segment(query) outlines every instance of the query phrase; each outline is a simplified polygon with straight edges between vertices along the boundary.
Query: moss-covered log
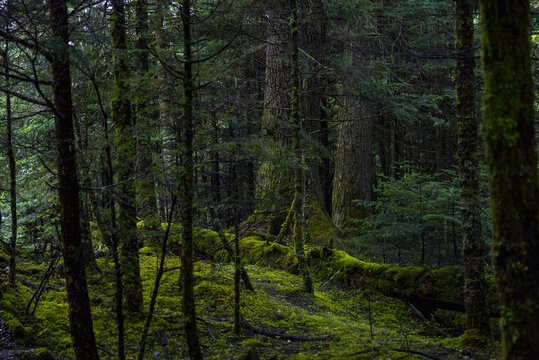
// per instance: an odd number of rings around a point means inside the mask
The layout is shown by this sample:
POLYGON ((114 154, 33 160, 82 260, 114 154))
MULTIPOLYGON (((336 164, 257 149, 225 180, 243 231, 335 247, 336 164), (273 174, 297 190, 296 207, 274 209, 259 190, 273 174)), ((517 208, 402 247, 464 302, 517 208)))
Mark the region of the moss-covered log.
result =
MULTIPOLYGON (((316 280, 325 282, 329 280, 342 286, 349 287, 362 287, 378 291, 386 295, 402 299, 408 301, 426 315, 437 309, 444 309, 464 312, 464 278, 462 269, 458 267, 447 267, 436 269, 428 269, 417 266, 402 267, 384 264, 372 263, 362 261, 340 250, 331 250, 311 245, 306 252, 307 260, 313 269, 320 268, 316 274, 316 280)), ((274 243, 269 243, 257 237, 253 236, 241 239, 240 244, 243 260, 247 263, 282 268, 295 273, 299 273, 298 262, 294 251, 291 247, 274 243)), ((229 260, 226 251, 221 248, 217 232, 206 230, 198 230, 195 235, 195 251, 200 254, 206 254, 216 260, 229 260)), ((497 307, 494 285, 488 281, 487 293, 492 302, 487 305, 491 314, 495 314, 497 307)))

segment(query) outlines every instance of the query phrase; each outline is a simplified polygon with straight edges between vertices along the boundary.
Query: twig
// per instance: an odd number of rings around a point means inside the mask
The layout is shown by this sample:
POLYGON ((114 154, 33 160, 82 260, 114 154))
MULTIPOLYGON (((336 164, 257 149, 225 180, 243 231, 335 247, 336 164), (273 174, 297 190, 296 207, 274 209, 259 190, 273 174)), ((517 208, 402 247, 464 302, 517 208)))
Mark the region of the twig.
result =
POLYGON ((338 274, 339 274, 342 269, 343 269, 344 265, 344 263, 339 270, 332 276, 331 277, 331 278, 322 284, 319 289, 323 288, 326 285, 333 280, 334 277, 338 274))

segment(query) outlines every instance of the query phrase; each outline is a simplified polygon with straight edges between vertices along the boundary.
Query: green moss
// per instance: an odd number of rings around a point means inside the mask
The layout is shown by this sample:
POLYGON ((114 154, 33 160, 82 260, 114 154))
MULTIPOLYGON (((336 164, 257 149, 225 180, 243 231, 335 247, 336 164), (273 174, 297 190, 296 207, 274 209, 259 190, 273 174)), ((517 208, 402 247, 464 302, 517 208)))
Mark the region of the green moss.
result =
POLYGON ((6 312, 2 312, 2 317, 4 321, 6 327, 13 337, 17 342, 25 343, 29 341, 32 337, 32 331, 31 327, 25 326, 12 314, 6 312))
POLYGON ((41 347, 35 349, 25 350, 18 353, 19 356, 21 360, 51 360, 55 359, 55 358, 51 352, 46 348, 41 347))
POLYGON ((309 233, 310 237, 309 241, 319 246, 326 245, 329 239, 334 239, 338 238, 339 231, 338 230, 333 223, 330 218, 326 213, 320 206, 317 200, 314 198, 311 202, 309 225, 309 233))
MULTIPOLYGON (((402 289, 432 272, 418 267, 400 268, 365 262, 336 249, 328 259, 321 248, 314 246, 307 247, 307 255, 310 259, 312 268, 319 269, 313 296, 305 296, 301 290, 301 280, 294 272, 294 254, 290 248, 282 245, 268 244, 255 236, 241 240, 246 268, 257 291, 242 291, 242 316, 254 326, 274 332, 307 337, 332 336, 332 340, 298 343, 245 332, 240 338, 233 335, 233 265, 226 263, 196 262, 194 272, 200 335, 206 358, 215 360, 225 358, 325 359, 330 355, 338 359, 371 346, 378 346, 378 355, 398 359, 412 359, 412 355, 389 351, 389 347, 404 347, 405 339, 421 348, 429 348, 440 342, 436 338, 422 336, 424 326, 415 320, 409 307, 400 300, 389 298, 375 291, 394 282, 402 289), (361 275, 354 279, 354 284, 366 285, 368 290, 321 285, 340 270, 333 281, 344 285, 348 277, 356 273, 361 275), (369 312, 371 314, 374 340, 370 342, 369 312), (288 266, 289 271, 269 268, 265 265, 281 268, 288 266), (391 345, 386 345, 387 339, 391 339, 391 345)), ((73 357, 69 327, 66 293, 61 280, 53 278, 51 285, 63 291, 46 290, 36 311, 35 318, 25 325, 17 312, 32 294, 33 289, 20 285, 4 294, 2 318, 10 320, 10 325, 30 342, 62 355, 73 357)), ((188 356, 181 327, 181 293, 178 284, 179 270, 166 271, 162 279, 148 340, 148 358, 183 358, 188 356)), ((116 330, 114 310, 114 276, 110 259, 100 258, 97 263, 104 272, 92 276, 89 287, 96 337, 104 354, 116 352, 116 330)), ((147 254, 139 259, 144 293, 144 309, 146 309, 154 285, 157 257, 143 250, 147 254)), ((139 316, 128 316, 126 320, 126 347, 127 357, 135 355, 144 320, 144 312, 139 316)), ((209 248, 220 247, 220 242, 214 232, 200 232, 201 244, 209 248)), ((168 253, 165 269, 175 269, 181 264, 178 257, 168 253)), ((445 277, 443 271, 434 274, 433 279, 445 277)), ((372 358, 372 352, 363 358, 372 358)))
POLYGON ((472 329, 464 332, 461 336, 454 338, 449 338, 444 340, 443 343, 447 346, 457 349, 462 350, 468 350, 479 353, 483 352, 489 345, 490 341, 481 331, 476 329, 472 329))

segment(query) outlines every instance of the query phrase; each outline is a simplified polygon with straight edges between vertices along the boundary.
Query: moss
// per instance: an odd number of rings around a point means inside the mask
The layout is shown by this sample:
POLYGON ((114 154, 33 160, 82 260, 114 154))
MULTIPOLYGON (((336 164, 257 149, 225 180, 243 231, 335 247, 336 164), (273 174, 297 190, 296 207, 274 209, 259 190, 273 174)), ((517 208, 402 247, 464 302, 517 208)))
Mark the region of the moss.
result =
MULTIPOLYGON (((211 230, 199 229, 194 232, 194 240, 195 252, 201 254, 210 255, 212 259, 219 261, 229 261, 227 252, 223 247, 222 243, 217 232, 211 230)), ((233 240, 233 236, 227 235, 229 241, 233 240)))
POLYGON ((51 352, 46 348, 41 347, 35 349, 25 350, 18 353, 19 356, 21 360, 54 360, 55 358, 51 352))
POLYGON ((244 262, 262 265, 277 265, 283 268, 292 267, 296 265, 297 261, 292 251, 289 247, 280 244, 272 243, 268 244, 257 237, 248 237, 240 240, 240 246, 244 262))
POLYGON ((464 332, 461 336, 454 338, 449 338, 444 340, 443 343, 447 346, 457 349, 462 350, 469 350, 474 352, 481 353, 490 345, 490 341, 481 331, 476 329, 472 329, 464 332))
MULTIPOLYGON (((266 264, 277 267, 293 264, 294 255, 289 247, 269 244, 255 237, 242 239, 242 248, 247 255, 243 258, 258 260, 257 264, 245 265, 257 292, 242 292, 242 316, 254 326, 279 333, 311 337, 331 335, 333 340, 301 343, 289 342, 246 332, 240 337, 233 336, 233 278, 234 268, 231 264, 215 263, 200 261, 195 264, 195 293, 201 340, 207 359, 237 358, 244 357, 285 359, 325 359, 330 355, 337 359, 366 348, 362 345, 379 347, 377 356, 408 359, 415 358, 409 354, 393 352, 385 348, 405 345, 404 337, 419 348, 428 348, 440 342, 435 338, 422 335, 424 326, 416 321, 408 306, 400 300, 389 298, 375 291, 340 287, 323 286, 318 282, 313 296, 305 296, 301 290, 301 279, 292 272, 267 268, 266 264), (370 333, 369 312, 371 316, 375 342, 369 342, 370 333), (385 345, 390 338, 392 345, 385 345)), ((179 271, 165 271, 161 284, 148 341, 147 359, 184 358, 188 356, 182 331, 178 331, 182 320, 181 309, 182 300, 178 283, 179 271)), ((43 296, 32 323, 24 324, 17 320, 30 341, 64 356, 73 357, 67 312, 66 292, 49 290, 43 296)), ((328 260, 323 257, 323 249, 311 245, 306 252, 317 269, 321 263, 318 279, 325 281, 343 267, 336 279, 344 272, 351 274, 360 271, 364 282, 375 289, 394 280, 403 288, 417 277, 425 276, 420 268, 414 267, 404 270, 386 265, 366 263, 336 249, 328 260), (331 263, 331 271, 325 269, 331 263)), ((97 342, 103 350, 103 354, 116 352, 116 330, 113 299, 114 287, 111 259, 100 258, 97 263, 104 272, 93 277, 89 287, 97 342)), ((19 319, 17 311, 32 293, 32 289, 19 285, 15 290, 9 290, 2 300, 14 314, 8 315, 4 305, 2 318, 19 319)), ((140 266, 146 308, 154 284, 157 256, 148 254, 141 257, 140 266)), ((144 313, 139 316, 128 316, 126 320, 126 347, 127 357, 135 355, 144 320, 144 313)), ((180 264, 179 257, 167 255, 165 269, 176 269, 180 264)), ((61 281, 54 278, 50 280, 55 289, 63 289, 61 281)), ((369 353, 363 358, 372 358, 374 353, 369 353)), ((206 239, 216 238, 209 232, 206 239)), ((337 281, 344 283, 345 276, 337 281)))
POLYGON ((140 255, 153 256, 157 254, 158 254, 159 250, 158 248, 151 246, 146 246, 140 249, 140 255))
POLYGON ((2 312, 2 317, 4 321, 6 327, 16 341, 22 343, 27 343, 32 337, 32 331, 31 327, 25 326, 11 313, 2 312))
POLYGON ((334 239, 339 238, 339 232, 327 214, 320 206, 320 205, 314 196, 311 202, 309 225, 309 233, 310 237, 309 242, 320 246, 325 245, 329 239, 334 239))

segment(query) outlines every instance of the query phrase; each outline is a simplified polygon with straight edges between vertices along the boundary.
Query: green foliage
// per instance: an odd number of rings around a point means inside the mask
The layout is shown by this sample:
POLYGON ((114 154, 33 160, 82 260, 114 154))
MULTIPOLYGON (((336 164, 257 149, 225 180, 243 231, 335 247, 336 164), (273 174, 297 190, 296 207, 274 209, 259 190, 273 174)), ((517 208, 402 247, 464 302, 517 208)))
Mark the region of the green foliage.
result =
MULTIPOLYGON (((368 204, 375 208, 374 214, 358 222, 364 230, 364 234, 358 239, 363 246, 371 245, 367 250, 368 254, 377 259, 389 262, 406 263, 417 261, 418 255, 421 251, 421 238, 423 237, 427 247, 427 253, 432 259, 431 264, 440 261, 440 255, 452 255, 452 241, 460 243, 460 218, 459 193, 455 178, 438 180, 433 176, 417 173, 406 174, 400 179, 387 179, 381 183, 376 191, 377 199, 374 203, 368 204), (375 244, 381 242, 380 246, 375 244)), ((447 261, 447 256, 444 256, 442 261, 447 261)))

